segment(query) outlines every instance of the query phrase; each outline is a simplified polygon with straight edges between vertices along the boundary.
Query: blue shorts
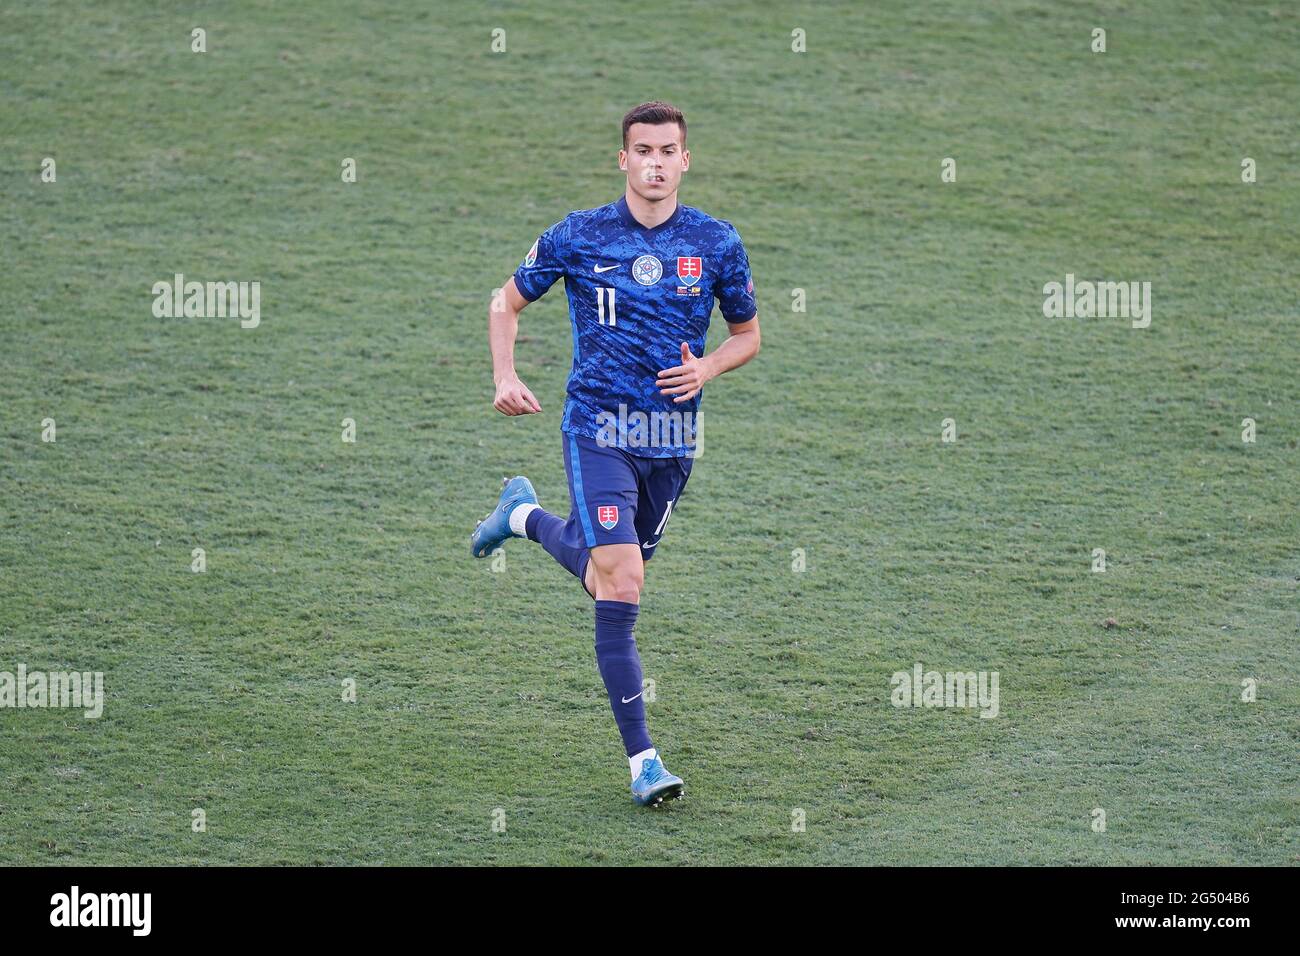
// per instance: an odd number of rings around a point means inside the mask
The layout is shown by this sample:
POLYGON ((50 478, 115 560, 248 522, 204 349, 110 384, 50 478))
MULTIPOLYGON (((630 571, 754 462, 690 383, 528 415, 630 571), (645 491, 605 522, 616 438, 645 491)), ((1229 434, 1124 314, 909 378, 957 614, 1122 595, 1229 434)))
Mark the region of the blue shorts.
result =
POLYGON ((617 447, 599 445, 594 439, 561 433, 572 508, 562 534, 563 543, 579 549, 618 543, 639 544, 644 561, 651 558, 663 534, 670 515, 688 480, 694 458, 650 458, 637 456, 617 447))

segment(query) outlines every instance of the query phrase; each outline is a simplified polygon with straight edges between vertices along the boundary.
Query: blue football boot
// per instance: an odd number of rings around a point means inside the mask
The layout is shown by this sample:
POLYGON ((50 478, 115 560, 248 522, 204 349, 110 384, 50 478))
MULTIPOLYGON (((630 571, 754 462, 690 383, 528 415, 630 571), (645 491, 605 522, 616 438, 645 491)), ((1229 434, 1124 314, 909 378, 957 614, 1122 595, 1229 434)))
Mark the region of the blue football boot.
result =
POLYGON ((682 779, 668 772, 657 754, 654 758, 642 760, 642 773, 631 784, 631 789, 634 800, 638 805, 656 808, 666 799, 681 799, 684 795, 684 783, 682 779))
POLYGON ((538 499, 532 485, 526 477, 518 476, 514 478, 503 478, 503 485, 498 504, 492 512, 478 523, 471 535, 471 549, 474 556, 480 558, 486 557, 506 540, 514 535, 509 526, 509 516, 516 506, 526 503, 537 504, 538 499))

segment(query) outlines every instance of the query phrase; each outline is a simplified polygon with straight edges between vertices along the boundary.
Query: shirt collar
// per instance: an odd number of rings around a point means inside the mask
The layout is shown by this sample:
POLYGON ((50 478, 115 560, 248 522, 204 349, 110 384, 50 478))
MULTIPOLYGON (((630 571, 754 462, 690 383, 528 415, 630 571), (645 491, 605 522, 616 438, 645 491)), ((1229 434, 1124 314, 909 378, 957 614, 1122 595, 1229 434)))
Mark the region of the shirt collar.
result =
POLYGON ((654 233, 667 227, 674 223, 680 218, 683 206, 679 198, 675 209, 668 219, 656 226, 648 228, 639 222, 631 213, 626 201, 625 194, 617 200, 616 207, 619 217, 628 227, 636 229, 646 233, 654 233))

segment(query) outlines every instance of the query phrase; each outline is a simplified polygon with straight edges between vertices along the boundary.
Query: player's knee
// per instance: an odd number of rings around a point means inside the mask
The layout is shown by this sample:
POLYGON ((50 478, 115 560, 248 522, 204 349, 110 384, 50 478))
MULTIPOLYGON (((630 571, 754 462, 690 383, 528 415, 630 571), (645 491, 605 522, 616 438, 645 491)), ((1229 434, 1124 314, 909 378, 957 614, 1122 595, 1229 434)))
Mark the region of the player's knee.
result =
POLYGON ((644 581, 643 571, 640 560, 636 562, 621 563, 612 569, 606 580, 606 590, 611 595, 609 599, 629 603, 638 603, 644 581))

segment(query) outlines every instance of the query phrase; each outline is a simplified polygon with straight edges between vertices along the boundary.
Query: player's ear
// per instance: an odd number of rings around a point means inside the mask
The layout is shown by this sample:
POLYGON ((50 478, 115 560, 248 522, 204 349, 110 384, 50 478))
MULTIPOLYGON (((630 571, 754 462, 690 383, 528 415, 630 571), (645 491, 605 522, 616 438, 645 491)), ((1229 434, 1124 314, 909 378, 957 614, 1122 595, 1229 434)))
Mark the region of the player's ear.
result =
POLYGON ((618 154, 619 168, 622 172, 627 170, 627 153, 625 149, 620 149, 618 154))
POLYGON ((689 170, 690 160, 690 151, 687 149, 683 149, 681 154, 682 160, 682 168, 683 172, 689 170))

